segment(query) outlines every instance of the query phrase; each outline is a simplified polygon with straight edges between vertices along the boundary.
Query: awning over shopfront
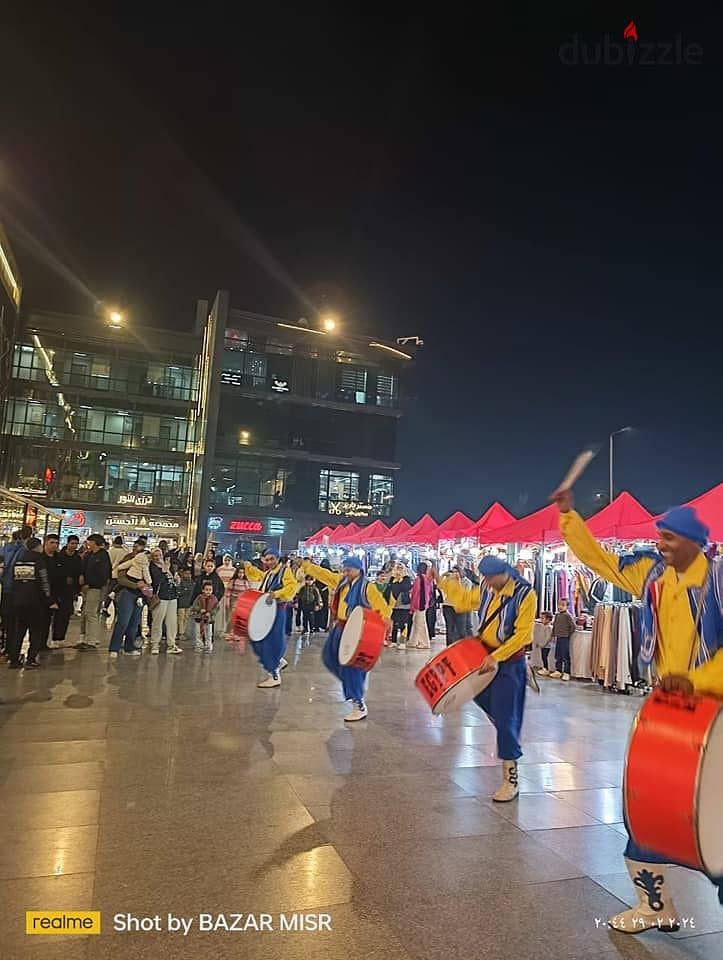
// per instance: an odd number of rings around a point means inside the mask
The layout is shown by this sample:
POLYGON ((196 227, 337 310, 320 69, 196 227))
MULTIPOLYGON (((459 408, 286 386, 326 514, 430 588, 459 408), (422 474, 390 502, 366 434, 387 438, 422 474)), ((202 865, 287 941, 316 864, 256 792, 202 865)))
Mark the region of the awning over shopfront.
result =
POLYGON ((359 532, 361 528, 356 523, 352 522, 351 523, 337 527, 329 537, 329 544, 334 545, 348 545, 351 538, 359 532))
POLYGON ((405 542, 405 538, 412 525, 405 519, 399 519, 389 530, 388 535, 384 538, 383 543, 387 545, 394 546, 405 542))
POLYGON ((439 538, 439 526, 435 520, 427 513, 415 524, 408 531, 405 538, 405 542, 409 543, 424 544, 434 544, 438 542, 439 538))
POLYGON ((510 543, 529 544, 553 544, 561 542, 562 538, 559 527, 559 512, 557 506, 552 504, 539 510, 508 525, 494 529, 481 530, 478 534, 479 543, 494 544, 506 544, 510 543))
POLYGON ((588 526, 597 539, 630 540, 641 539, 655 539, 657 534, 652 515, 628 491, 624 491, 609 504, 588 520, 588 526))
POLYGON ((350 545, 370 545, 381 544, 389 534, 389 529, 381 520, 377 520, 366 526, 361 528, 359 532, 353 538, 348 541, 350 545))
POLYGON ((459 535, 463 537, 477 538, 480 533, 506 526, 516 522, 516 518, 499 502, 494 502, 477 521, 459 535))
POLYGON ((472 520, 460 511, 457 511, 439 526, 438 533, 439 540, 454 540, 458 539, 462 536, 462 532, 469 528, 473 524, 472 520))
POLYGON ((325 526, 312 536, 305 541, 308 546, 323 544, 326 537, 330 537, 334 532, 335 528, 329 526, 325 526))

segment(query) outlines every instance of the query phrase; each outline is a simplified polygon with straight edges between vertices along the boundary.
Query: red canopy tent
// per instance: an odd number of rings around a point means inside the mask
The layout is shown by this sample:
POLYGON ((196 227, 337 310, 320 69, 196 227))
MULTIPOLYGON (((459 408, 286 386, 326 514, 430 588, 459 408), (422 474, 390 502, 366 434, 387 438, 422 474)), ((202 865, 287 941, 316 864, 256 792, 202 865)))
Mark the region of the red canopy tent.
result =
POLYGON ((361 529, 356 523, 352 522, 347 525, 339 525, 329 537, 329 544, 334 545, 346 545, 350 543, 350 538, 356 535, 361 529))
POLYGON ((524 543, 539 543, 552 544, 561 542, 562 538, 559 527, 559 512, 556 505, 552 504, 539 510, 510 524, 495 529, 481 530, 477 533, 481 543, 493 544, 524 543))
POLYGON ((401 519, 390 527, 388 533, 384 538, 382 542, 392 546, 406 542, 405 538, 412 525, 405 519, 401 519))
POLYGON ((429 514, 425 514, 422 518, 409 529, 405 537, 405 542, 409 543, 430 544, 437 543, 439 539, 439 526, 433 518, 429 514))
POLYGON ((478 537, 481 532, 500 528, 516 522, 516 518, 503 506, 498 502, 494 502, 477 521, 464 531, 462 532, 461 536, 466 537, 478 537))
POLYGON ((305 542, 307 546, 314 545, 318 545, 323 543, 325 537, 330 537, 333 533, 335 528, 329 526, 325 526, 318 531, 308 538, 307 538, 305 542))
POLYGON ((457 511, 439 526, 438 533, 439 540, 446 539, 452 540, 460 538, 467 529, 472 525, 472 521, 461 511, 457 511))
POLYGON ((381 520, 377 520, 366 526, 361 528, 359 532, 346 542, 352 545, 373 544, 381 543, 385 537, 389 534, 389 529, 381 520))
POLYGON ((597 539, 614 539, 619 540, 642 539, 655 539, 656 531, 652 516, 628 491, 624 491, 609 504, 588 520, 588 527, 597 539))
POLYGON ((689 501, 688 505, 694 508, 702 520, 710 529, 710 540, 717 542, 723 541, 723 482, 695 499, 689 501))

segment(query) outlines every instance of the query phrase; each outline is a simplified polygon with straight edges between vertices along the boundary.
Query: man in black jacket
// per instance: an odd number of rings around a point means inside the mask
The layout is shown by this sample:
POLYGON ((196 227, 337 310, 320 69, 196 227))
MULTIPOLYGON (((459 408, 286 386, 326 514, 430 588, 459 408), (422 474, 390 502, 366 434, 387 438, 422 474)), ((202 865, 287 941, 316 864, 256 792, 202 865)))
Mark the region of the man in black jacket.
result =
POLYGON ((21 649, 26 630, 30 635, 30 645, 25 665, 25 669, 34 669, 39 666, 37 657, 47 635, 43 633, 44 625, 47 629, 47 607, 58 609, 53 602, 47 563, 39 538, 31 537, 27 542, 26 549, 18 556, 13 569, 13 598, 15 618, 15 628, 7 649, 10 669, 18 669, 22 666, 21 649))
POLYGON ((86 627, 85 640, 75 645, 81 650, 97 650, 100 641, 101 629, 100 611, 105 592, 111 579, 111 564, 104 538, 99 534, 93 534, 87 540, 88 552, 84 558, 81 584, 83 593, 86 627))
POLYGON ((57 591, 53 586, 53 578, 51 574, 51 588, 57 595, 59 608, 52 617, 52 639, 49 643, 50 646, 59 646, 64 643, 68 627, 73 611, 74 602, 80 591, 80 578, 82 574, 83 562, 78 550, 79 538, 75 535, 70 535, 67 539, 65 547, 56 553, 54 558, 57 578, 57 591))

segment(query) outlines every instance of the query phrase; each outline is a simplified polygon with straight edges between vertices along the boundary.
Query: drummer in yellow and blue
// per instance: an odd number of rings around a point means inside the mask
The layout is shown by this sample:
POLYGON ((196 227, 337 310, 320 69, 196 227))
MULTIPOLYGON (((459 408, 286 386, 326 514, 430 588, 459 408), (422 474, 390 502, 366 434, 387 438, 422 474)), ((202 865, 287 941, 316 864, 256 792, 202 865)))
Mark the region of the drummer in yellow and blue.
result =
POLYGON ((265 638, 260 641, 252 643, 251 647, 269 676, 259 683, 258 687, 264 689, 279 687, 281 683, 280 673, 288 664, 283 655, 286 647, 286 622, 288 605, 294 598, 299 587, 298 583, 288 564, 282 564, 278 555, 268 549, 261 557, 263 571, 245 561, 244 568, 247 579, 253 583, 256 588, 267 595, 270 603, 273 598, 277 601, 277 610, 273 625, 265 638))
POLYGON ((479 563, 479 571, 483 581, 482 585, 466 588, 458 581, 442 581, 441 588, 445 598, 458 612, 478 611, 481 624, 479 638, 490 651, 482 666, 482 671, 498 668, 496 677, 475 699, 475 703, 487 714, 496 729, 498 756, 503 762, 503 783, 491 798, 498 802, 507 802, 516 798, 519 792, 517 762, 522 755, 520 737, 523 720, 527 679, 526 647, 531 643, 537 604, 536 594, 531 584, 501 558, 486 555, 479 563))
POLYGON ((339 660, 339 649, 342 633, 347 619, 352 610, 359 606, 376 610, 386 622, 390 620, 392 607, 386 602, 381 592, 365 578, 362 562, 356 556, 347 556, 342 562, 341 575, 307 561, 303 565, 304 573, 312 576, 335 590, 330 602, 330 609, 334 621, 323 649, 322 658, 324 664, 342 683, 344 698, 353 702, 353 711, 343 719, 350 723, 365 719, 369 715, 364 698, 367 673, 356 668, 340 665, 339 660))

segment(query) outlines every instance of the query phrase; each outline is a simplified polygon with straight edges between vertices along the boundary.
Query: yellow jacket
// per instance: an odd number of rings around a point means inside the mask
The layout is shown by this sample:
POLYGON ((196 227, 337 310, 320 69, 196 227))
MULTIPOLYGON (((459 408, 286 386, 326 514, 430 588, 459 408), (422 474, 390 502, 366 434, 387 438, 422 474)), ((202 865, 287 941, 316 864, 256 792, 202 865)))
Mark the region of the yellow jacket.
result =
MULTIPOLYGON (((335 590, 343 578, 342 575, 318 566, 310 561, 304 561, 303 565, 304 573, 312 576, 317 580, 335 590)), ((394 603, 388 604, 381 593, 374 584, 367 583, 366 599, 370 606, 380 614, 384 619, 389 619, 394 603)), ((349 584, 341 588, 337 617, 341 620, 347 620, 346 596, 349 590, 349 584)))
MULTIPOLYGON (((464 613, 469 611, 466 605, 465 588, 461 581, 452 577, 448 574, 443 574, 436 583, 443 595, 444 602, 453 608, 456 613, 464 613)), ((477 588, 478 594, 477 604, 471 609, 479 609, 479 588, 477 588)))
MULTIPOLYGON (((690 606, 688 588, 703 585, 708 574, 708 561, 701 552, 692 565, 680 577, 672 567, 667 567, 657 582, 663 585, 658 613, 658 634, 655 655, 656 672, 662 677, 671 674, 688 676, 696 691, 723 696, 723 650, 719 650, 711 660, 694 669, 690 670, 695 632, 695 621, 690 606)), ((655 562, 652 558, 643 557, 619 570, 617 556, 601 547, 576 511, 560 514, 560 527, 566 542, 581 562, 588 566, 606 580, 637 597, 641 597, 646 578, 655 562)))
MULTIPOLYGON (((288 565, 283 570, 281 589, 270 591, 277 601, 286 602, 293 600, 300 586, 288 565)), ((244 562, 244 569, 248 580, 257 584, 259 589, 266 593, 266 585, 280 570, 282 564, 278 564, 270 571, 262 571, 249 562, 244 562)))
MULTIPOLYGON (((499 625, 499 618, 495 617, 482 633, 480 638, 487 647, 491 649, 493 658, 502 663, 531 643, 537 605, 537 598, 534 590, 530 590, 521 602, 512 636, 505 642, 501 644, 497 636, 499 625)), ((472 612, 479 610, 481 599, 481 589, 479 585, 467 588, 457 581, 449 579, 441 588, 446 600, 458 612, 472 612)), ((516 585, 511 577, 498 592, 494 592, 487 613, 488 620, 499 608, 503 598, 512 596, 516 585)))

